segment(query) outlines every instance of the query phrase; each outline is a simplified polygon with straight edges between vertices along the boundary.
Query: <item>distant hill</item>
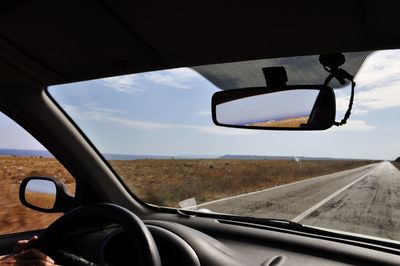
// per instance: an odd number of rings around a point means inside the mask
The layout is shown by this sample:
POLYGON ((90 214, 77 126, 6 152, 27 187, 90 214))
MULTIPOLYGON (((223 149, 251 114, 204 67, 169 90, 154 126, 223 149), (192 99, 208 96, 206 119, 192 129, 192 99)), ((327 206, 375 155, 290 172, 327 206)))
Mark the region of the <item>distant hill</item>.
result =
MULTIPOLYGON (((108 160, 129 160, 152 159, 197 159, 202 158, 202 156, 194 155, 169 156, 157 155, 140 155, 118 154, 102 154, 108 160)), ((34 150, 12 149, 4 149, 0 148, 0 156, 23 157, 45 157, 50 158, 54 156, 51 153, 45 150, 34 150)), ((204 156, 204 158, 215 158, 218 156, 204 156)))
POLYGON ((151 159, 169 159, 174 158, 170 156, 166 156, 148 155, 136 155, 118 154, 103 154, 104 158, 108 160, 132 160, 151 159))
POLYGON ((240 160, 294 160, 295 157, 291 156, 266 156, 248 155, 225 155, 220 157, 217 159, 221 159, 240 160))
POLYGON ((157 155, 137 155, 117 154, 103 154, 104 157, 108 160, 132 160, 153 159, 163 160, 170 159, 178 159, 176 160, 183 159, 214 159, 218 157, 216 156, 210 156, 206 155, 202 156, 196 155, 179 155, 175 156, 157 155))
POLYGON ((293 156, 267 156, 247 155, 225 155, 218 158, 219 159, 240 160, 297 160, 301 161, 302 160, 364 160, 362 159, 335 158, 325 157, 313 157, 293 156))
POLYGON ((0 149, 0 156, 4 156, 23 157, 49 157, 49 158, 53 157, 51 153, 45 150, 32 150, 14 149, 0 149))

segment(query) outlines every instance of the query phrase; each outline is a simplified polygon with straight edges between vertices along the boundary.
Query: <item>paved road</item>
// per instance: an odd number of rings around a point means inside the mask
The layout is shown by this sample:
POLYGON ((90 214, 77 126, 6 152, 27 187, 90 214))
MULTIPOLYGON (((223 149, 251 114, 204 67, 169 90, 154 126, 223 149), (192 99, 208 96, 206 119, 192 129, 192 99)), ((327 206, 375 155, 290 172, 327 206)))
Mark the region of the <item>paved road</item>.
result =
POLYGON ((400 171, 387 161, 358 168, 294 183, 262 191, 215 201, 200 205, 201 208, 206 208, 216 212, 228 213, 249 216, 283 218, 315 226, 328 228, 400 240, 400 171))

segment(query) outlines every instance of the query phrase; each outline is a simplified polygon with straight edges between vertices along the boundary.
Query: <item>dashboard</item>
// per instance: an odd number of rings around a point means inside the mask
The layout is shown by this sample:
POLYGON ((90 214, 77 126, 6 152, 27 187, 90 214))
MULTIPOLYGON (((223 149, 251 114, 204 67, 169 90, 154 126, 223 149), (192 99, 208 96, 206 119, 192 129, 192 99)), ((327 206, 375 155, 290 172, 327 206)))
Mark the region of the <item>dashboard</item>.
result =
MULTIPOLYGON (((185 225, 176 221, 154 220, 146 220, 145 223, 154 238, 160 253, 162 265, 187 265, 191 266, 204 265, 232 265, 256 265, 269 266, 282 265, 399 265, 399 256, 371 248, 362 247, 362 243, 351 244, 305 236, 242 225, 229 224, 216 220, 210 220, 200 223, 195 219, 188 219, 185 225)), ((135 244, 129 237, 127 233, 117 225, 109 225, 99 228, 83 229, 68 236, 58 251, 56 261, 62 264, 73 265, 136 265, 140 257, 136 252, 135 244)))

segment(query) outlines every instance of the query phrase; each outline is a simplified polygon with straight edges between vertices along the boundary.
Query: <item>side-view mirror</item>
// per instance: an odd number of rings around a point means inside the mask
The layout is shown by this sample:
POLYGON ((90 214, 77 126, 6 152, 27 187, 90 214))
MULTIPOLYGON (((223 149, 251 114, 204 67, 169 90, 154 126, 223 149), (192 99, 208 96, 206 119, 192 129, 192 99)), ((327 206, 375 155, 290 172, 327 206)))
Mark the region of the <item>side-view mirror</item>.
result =
POLYGON ((212 114, 213 122, 219 126, 241 128, 278 130, 324 130, 329 128, 335 123, 336 109, 335 95, 332 88, 322 85, 301 85, 299 86, 286 86, 282 88, 258 87, 220 91, 215 93, 212 98, 212 114))
POLYGON ((74 201, 74 197, 69 194, 66 186, 60 181, 54 178, 48 177, 26 177, 20 185, 19 196, 21 203, 27 207, 39 211, 49 213, 62 212, 66 212, 72 209, 74 201))

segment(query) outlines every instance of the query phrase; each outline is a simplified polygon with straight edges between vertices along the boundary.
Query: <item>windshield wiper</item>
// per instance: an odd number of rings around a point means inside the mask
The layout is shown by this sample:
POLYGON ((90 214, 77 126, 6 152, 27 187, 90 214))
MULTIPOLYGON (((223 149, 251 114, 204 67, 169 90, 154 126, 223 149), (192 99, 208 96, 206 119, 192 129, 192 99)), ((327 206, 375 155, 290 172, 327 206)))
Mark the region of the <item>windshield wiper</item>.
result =
POLYGON ((242 217, 245 221, 260 224, 266 225, 275 224, 273 225, 280 224, 285 224, 291 227, 294 227, 299 228, 304 226, 300 223, 294 222, 290 220, 285 219, 267 218, 246 217, 245 217, 242 217))
POLYGON ((268 218, 260 218, 248 216, 229 215, 225 214, 213 213, 200 212, 191 210, 187 210, 177 209, 177 214, 187 217, 200 216, 205 217, 216 218, 222 220, 229 220, 241 222, 261 225, 268 226, 272 226, 283 227, 292 229, 296 228, 296 229, 304 227, 301 223, 294 222, 286 219, 268 218))
POLYGON ((248 223, 261 225, 268 226, 272 226, 283 227, 291 229, 298 229, 303 227, 304 226, 300 223, 294 222, 286 219, 268 218, 261 218, 246 216, 237 216, 225 215, 219 218, 222 219, 228 219, 236 221, 248 223))

